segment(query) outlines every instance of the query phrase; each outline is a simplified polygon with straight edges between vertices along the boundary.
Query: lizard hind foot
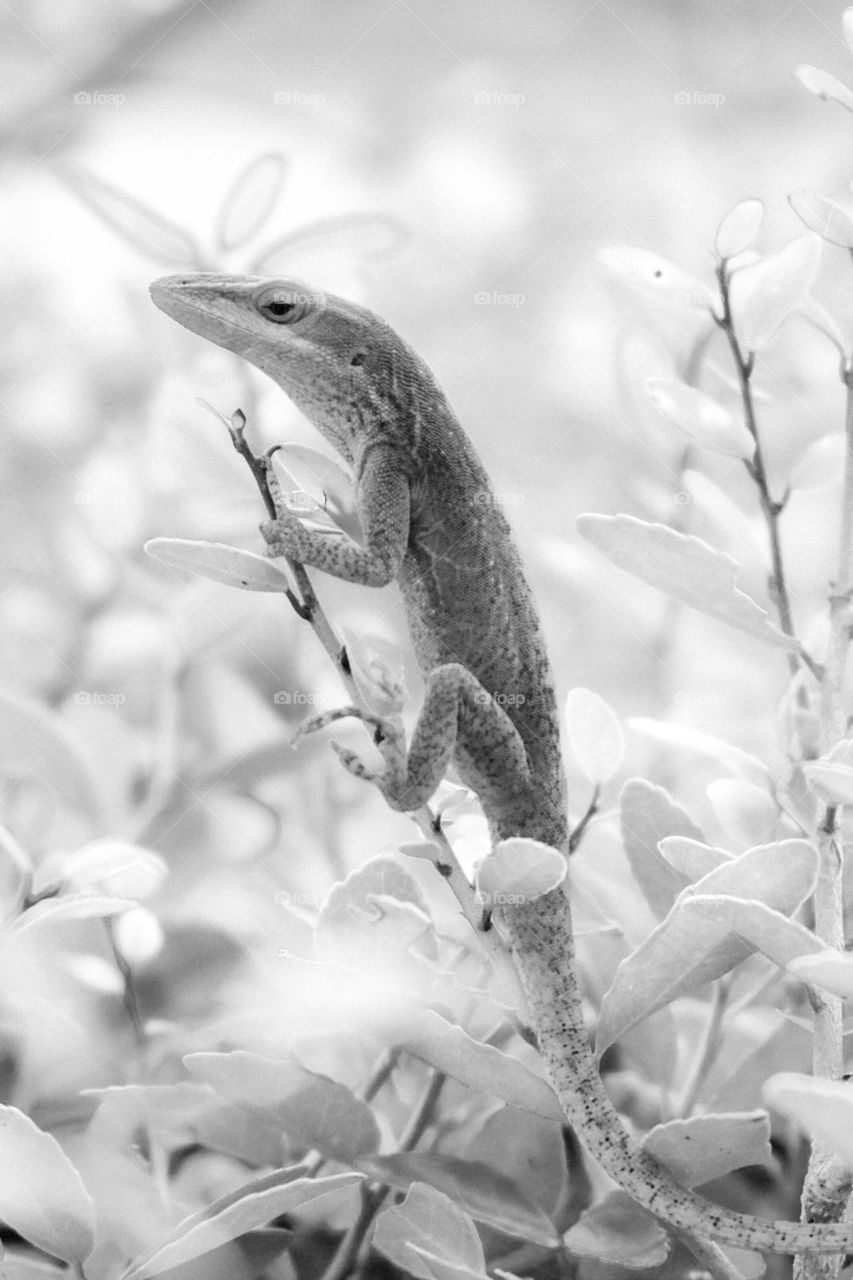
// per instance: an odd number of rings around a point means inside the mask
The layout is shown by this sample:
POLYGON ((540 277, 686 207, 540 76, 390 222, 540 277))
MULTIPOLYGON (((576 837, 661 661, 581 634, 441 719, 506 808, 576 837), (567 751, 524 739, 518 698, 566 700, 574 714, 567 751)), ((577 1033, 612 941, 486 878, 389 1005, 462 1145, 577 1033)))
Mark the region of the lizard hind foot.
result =
POLYGON ((366 765, 358 753, 347 747, 338 741, 333 739, 330 744, 346 770, 355 777, 361 780, 377 784, 381 787, 383 775, 366 765))

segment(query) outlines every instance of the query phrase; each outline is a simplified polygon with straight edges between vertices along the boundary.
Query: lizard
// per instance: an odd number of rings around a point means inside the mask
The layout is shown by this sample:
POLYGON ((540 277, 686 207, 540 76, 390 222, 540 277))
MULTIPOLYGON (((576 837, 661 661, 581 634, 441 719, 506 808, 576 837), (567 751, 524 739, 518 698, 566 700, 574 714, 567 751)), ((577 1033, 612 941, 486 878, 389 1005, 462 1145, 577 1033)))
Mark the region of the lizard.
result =
MULTIPOLYGON (((161 277, 149 289, 155 306, 188 330, 241 357, 272 378, 352 469, 362 542, 305 524, 289 511, 261 525, 268 551, 356 584, 377 588, 396 581, 403 598, 414 651, 424 677, 424 699, 408 750, 389 733, 384 771, 375 778, 391 807, 414 812, 429 800, 453 762, 461 780, 479 796, 493 841, 525 836, 568 853, 569 823, 555 687, 539 616, 517 545, 481 462, 428 365, 389 325, 367 308, 292 280, 206 273, 161 277)), ((746 1249, 780 1253, 837 1253, 853 1248, 853 1224, 767 1220, 720 1207, 684 1188, 629 1134, 604 1087, 587 1034, 575 957, 569 896, 562 885, 535 899, 500 909, 547 1073, 568 1120, 605 1172, 647 1210, 673 1227, 746 1249)), ((344 763, 361 776, 372 776, 353 753, 344 753, 344 763)))

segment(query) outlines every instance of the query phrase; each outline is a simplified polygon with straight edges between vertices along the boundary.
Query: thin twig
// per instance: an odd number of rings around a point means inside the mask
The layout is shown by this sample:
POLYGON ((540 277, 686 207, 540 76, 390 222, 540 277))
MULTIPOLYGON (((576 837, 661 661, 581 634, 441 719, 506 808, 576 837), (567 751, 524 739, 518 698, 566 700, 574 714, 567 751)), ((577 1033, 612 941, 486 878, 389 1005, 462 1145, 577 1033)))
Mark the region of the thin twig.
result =
MULTIPOLYGON (((735 331, 731 305, 727 265, 725 261, 718 264, 717 275, 723 309, 723 316, 715 317, 717 325, 724 331, 733 358, 741 394, 745 424, 752 438, 754 447, 753 458, 745 460, 745 465, 758 490, 760 504, 767 528, 771 559, 770 592, 777 610, 781 631, 792 639, 797 639, 784 568, 780 536, 779 519, 789 496, 787 492, 781 500, 774 499, 770 492, 762 446, 757 426, 751 383, 754 361, 752 354, 745 356, 741 349, 735 331)), ((799 647, 797 653, 789 652, 787 658, 792 677, 797 674, 799 657, 816 678, 820 678, 821 671, 818 665, 805 650, 799 647)))

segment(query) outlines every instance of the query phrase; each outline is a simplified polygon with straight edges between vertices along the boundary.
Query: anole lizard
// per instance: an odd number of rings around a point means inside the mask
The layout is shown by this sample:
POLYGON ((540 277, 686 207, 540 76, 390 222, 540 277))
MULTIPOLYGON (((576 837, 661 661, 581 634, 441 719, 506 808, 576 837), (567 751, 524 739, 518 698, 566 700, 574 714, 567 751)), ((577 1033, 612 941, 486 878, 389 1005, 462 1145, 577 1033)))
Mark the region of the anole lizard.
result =
MULTIPOLYGON (((307 527, 292 513, 261 526, 270 551, 354 583, 377 587, 396 581, 403 595, 413 645, 425 678, 425 701, 407 753, 401 741, 385 742, 385 771, 376 779, 392 808, 413 812, 428 801, 453 761, 460 776, 479 795, 494 840, 522 835, 568 851, 568 821, 554 685, 537 612, 514 540, 481 463, 426 363, 383 321, 365 308, 290 281, 202 273, 162 278, 150 286, 154 304, 184 327, 253 363, 277 383, 352 467, 364 544, 307 527)), ((561 887, 525 904, 501 909, 546 1067, 566 1115, 606 1172, 642 1205, 673 1226, 746 1248, 779 1253, 840 1252, 853 1248, 853 1225, 768 1221, 718 1207, 683 1188, 627 1134, 605 1090, 587 1039, 576 971, 569 900, 561 887)), ((355 773, 371 777, 353 753, 343 759, 355 773)))

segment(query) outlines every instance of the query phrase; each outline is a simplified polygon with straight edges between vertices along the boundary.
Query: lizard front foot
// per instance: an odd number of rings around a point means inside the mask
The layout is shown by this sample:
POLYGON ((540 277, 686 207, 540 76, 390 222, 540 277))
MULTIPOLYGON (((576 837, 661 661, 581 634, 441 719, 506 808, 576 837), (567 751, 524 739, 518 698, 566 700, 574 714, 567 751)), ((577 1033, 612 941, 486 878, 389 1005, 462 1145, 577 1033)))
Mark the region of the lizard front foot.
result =
POLYGON ((267 554, 272 557, 285 556, 297 560, 301 559, 300 550, 304 550, 303 543, 305 531, 300 519, 292 513, 283 512, 274 519, 262 521, 258 527, 267 545, 267 554))

